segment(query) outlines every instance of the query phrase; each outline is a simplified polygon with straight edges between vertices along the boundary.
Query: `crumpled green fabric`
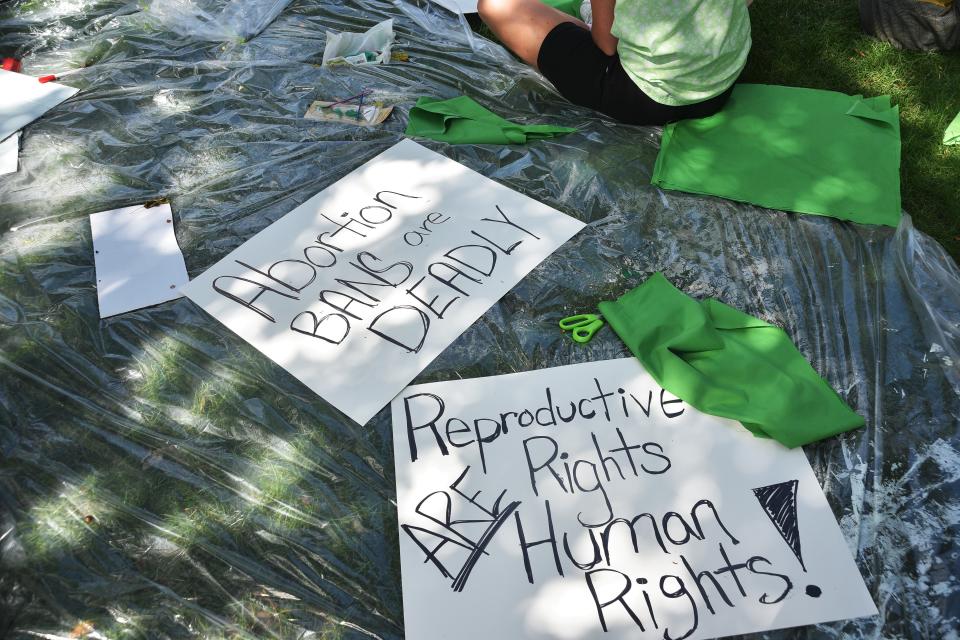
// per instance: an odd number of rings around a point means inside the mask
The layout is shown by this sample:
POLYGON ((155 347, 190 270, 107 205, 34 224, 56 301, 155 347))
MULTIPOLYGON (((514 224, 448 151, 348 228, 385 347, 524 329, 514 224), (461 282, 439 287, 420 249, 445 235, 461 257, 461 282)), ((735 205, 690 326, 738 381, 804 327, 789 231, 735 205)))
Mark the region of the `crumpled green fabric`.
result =
POLYGON ((889 96, 866 98, 829 91, 768 85, 738 84, 725 108, 713 116, 698 120, 685 120, 666 126, 652 181, 663 188, 722 197, 778 210, 827 216, 860 223, 897 226, 901 217, 900 175, 900 131, 898 106, 891 106, 889 96))
POLYGON ((652 376, 663 388, 702 412, 739 421, 756 436, 773 438, 788 447, 802 446, 864 425, 864 420, 847 406, 827 383, 814 371, 783 330, 713 299, 696 301, 673 286, 662 274, 658 273, 614 302, 601 302, 599 309, 605 319, 652 376))
POLYGON ((506 120, 488 110, 467 96, 461 96, 445 100, 421 97, 410 111, 408 125, 405 132, 406 136, 426 138, 453 144, 524 144, 530 141, 562 135, 575 131, 575 128, 550 125, 520 125, 506 120))
POLYGON ((582 3, 581 0, 540 0, 545 4, 561 11, 578 19, 581 19, 580 8, 582 3))
POLYGON ((947 128, 944 135, 943 142, 944 145, 960 145, 960 112, 947 128))

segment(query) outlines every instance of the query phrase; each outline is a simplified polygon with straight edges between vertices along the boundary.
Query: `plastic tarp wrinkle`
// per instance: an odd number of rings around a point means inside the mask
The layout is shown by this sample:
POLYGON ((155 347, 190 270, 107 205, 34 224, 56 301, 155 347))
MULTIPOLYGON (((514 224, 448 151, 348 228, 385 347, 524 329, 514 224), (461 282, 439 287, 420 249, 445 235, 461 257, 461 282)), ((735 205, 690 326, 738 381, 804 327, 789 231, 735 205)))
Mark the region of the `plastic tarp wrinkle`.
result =
POLYGON ((144 7, 147 18, 159 29, 169 29, 184 35, 217 41, 234 41, 243 42, 257 35, 285 9, 292 0, 260 0, 252 2, 245 0, 230 0, 224 4, 214 0, 153 0, 144 7))
MULTIPOLYGON (((178 243, 193 277, 285 213, 399 140, 416 97, 471 95, 511 122, 562 122, 578 128, 575 133, 522 146, 427 144, 483 174, 591 224, 483 315, 418 378, 418 382, 489 375, 630 355, 613 331, 601 331, 588 346, 574 345, 557 330, 557 320, 622 294, 658 271, 693 297, 718 299, 785 329, 803 355, 866 421, 866 427, 805 448, 878 606, 880 617, 763 634, 767 638, 876 637, 951 638, 960 617, 958 570, 960 502, 960 352, 960 276, 944 251, 903 217, 897 229, 766 211, 718 199, 662 191, 648 184, 657 152, 657 130, 625 126, 564 101, 535 74, 432 2, 303 0, 291 3, 254 38, 229 45, 151 22, 138 5, 121 0, 17 0, 0 4, 0 50, 21 55, 31 76, 81 69, 63 80, 83 91, 23 130, 19 172, 0 177, 0 631, 7 638, 67 637, 402 638, 403 634, 391 434, 387 410, 361 429, 185 299, 99 321, 88 214, 170 196, 178 243), (344 69, 320 68, 326 32, 358 32, 389 17, 409 62, 344 69), (354 95, 367 88, 400 101, 395 113, 377 130, 303 119, 313 100, 354 95)), ((215 14, 230 3, 203 5, 215 14)))

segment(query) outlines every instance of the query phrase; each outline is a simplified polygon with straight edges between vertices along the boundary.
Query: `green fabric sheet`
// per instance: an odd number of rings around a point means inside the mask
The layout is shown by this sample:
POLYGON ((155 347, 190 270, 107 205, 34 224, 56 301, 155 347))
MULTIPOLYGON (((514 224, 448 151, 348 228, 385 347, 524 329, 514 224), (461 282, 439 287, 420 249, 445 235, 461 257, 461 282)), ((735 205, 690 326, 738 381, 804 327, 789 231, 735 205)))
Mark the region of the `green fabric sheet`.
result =
POLYGON ((960 145, 960 112, 948 127, 945 132, 943 140, 943 145, 960 145))
POLYGON ((467 96, 461 96, 445 100, 421 97, 410 111, 408 125, 405 132, 406 136, 426 138, 453 144, 524 144, 530 141, 562 135, 575 131, 575 128, 549 125, 520 125, 506 120, 488 110, 467 96))
POLYGON ((580 12, 581 0, 540 0, 545 4, 561 11, 578 19, 582 19, 580 12))
POLYGON ((834 391, 812 368, 781 329, 712 299, 696 301, 677 289, 658 273, 614 302, 602 302, 598 307, 604 318, 662 387, 699 410, 709 414, 737 420, 757 436, 773 438, 788 447, 805 445, 864 425, 864 420, 847 406, 834 391))
POLYGON ((706 119, 681 121, 666 126, 652 181, 663 188, 717 196, 779 210, 827 216, 860 223, 897 226, 901 216, 900 181, 900 131, 898 107, 890 105, 889 95, 866 99, 830 91, 766 85, 738 84, 724 110, 706 119))

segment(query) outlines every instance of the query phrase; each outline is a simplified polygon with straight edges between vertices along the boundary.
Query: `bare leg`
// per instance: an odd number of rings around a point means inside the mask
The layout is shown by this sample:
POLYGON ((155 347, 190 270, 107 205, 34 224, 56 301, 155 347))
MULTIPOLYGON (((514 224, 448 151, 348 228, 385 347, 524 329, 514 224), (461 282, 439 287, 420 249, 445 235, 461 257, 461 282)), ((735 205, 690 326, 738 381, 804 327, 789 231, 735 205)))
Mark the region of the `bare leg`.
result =
POLYGON ((560 23, 571 22, 587 28, 586 24, 558 10, 548 6, 537 0, 479 0, 478 12, 482 19, 504 45, 531 66, 536 67, 540 47, 548 33, 560 23))

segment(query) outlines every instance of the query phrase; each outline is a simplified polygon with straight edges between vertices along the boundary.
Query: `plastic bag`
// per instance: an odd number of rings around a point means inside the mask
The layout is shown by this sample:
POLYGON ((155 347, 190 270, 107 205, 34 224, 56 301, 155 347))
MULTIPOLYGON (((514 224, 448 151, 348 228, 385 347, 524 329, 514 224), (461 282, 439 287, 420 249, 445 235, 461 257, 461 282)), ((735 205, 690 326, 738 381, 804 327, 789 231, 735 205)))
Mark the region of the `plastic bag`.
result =
POLYGON ((323 55, 323 66, 338 64, 356 65, 385 63, 390 61, 392 43, 394 42, 393 19, 388 19, 372 27, 364 33, 341 33, 327 32, 327 41, 323 55))

